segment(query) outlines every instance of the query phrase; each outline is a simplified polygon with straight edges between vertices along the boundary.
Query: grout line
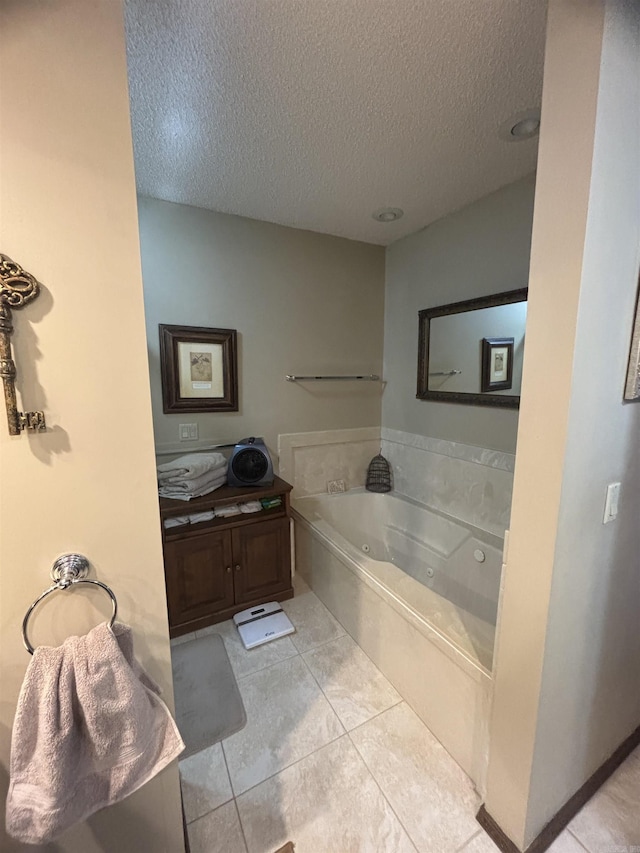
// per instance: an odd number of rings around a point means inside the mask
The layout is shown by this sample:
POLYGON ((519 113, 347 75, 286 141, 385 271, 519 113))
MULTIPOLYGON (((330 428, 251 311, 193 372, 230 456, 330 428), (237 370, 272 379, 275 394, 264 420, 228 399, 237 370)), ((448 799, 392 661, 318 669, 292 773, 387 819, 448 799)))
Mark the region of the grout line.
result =
MULTIPOLYGON (((404 700, 400 693, 362 648, 358 642, 353 638, 342 624, 336 620, 345 632, 345 634, 327 641, 317 646, 300 653, 300 655, 307 666, 323 694, 345 730, 346 732, 354 731, 362 725, 364 725, 397 705, 401 704, 404 700), (344 639, 344 637, 348 637, 356 646, 375 669, 378 673, 398 696, 398 700, 375 714, 371 717, 351 729, 346 728, 331 700, 314 674, 305 658, 305 655, 331 643, 344 639)), ((330 614, 335 620, 335 618, 323 602, 320 602, 330 614)))
MULTIPOLYGON (((338 619, 334 615, 330 610, 319 598, 316 593, 313 593, 320 603, 329 613, 334 620, 338 623, 345 633, 339 637, 335 638, 312 649, 311 648, 300 654, 305 654, 328 643, 346 636, 348 636, 358 647, 380 674, 395 691, 399 695, 401 695, 392 683, 384 674, 377 665, 362 647, 358 641, 338 619)), ((313 592, 311 586, 309 591, 313 592)), ((402 695, 400 700, 403 701, 402 695)))
MULTIPOLYGON (((301 655, 307 654, 325 646, 331 643, 341 639, 345 636, 349 635, 345 633, 333 637, 318 644, 308 648, 301 652, 297 652, 301 655)), ((294 636, 293 634, 289 636, 294 636)))
MULTIPOLYGON (((335 715, 339 723, 343 730, 343 733, 332 739, 308 753, 308 754, 285 766, 249 788, 239 793, 236 793, 230 773, 228 769, 228 765, 224 743, 225 739, 221 743, 229 777, 235 800, 236 799, 266 781, 275 777, 284 770, 294 766, 301 761, 317 752, 330 744, 335 742, 350 733, 345 727, 330 701, 324 692, 321 687, 301 653, 300 656, 311 675, 311 676, 329 705, 332 711, 335 715)), ((385 713, 393 707, 395 707, 404 701, 401 696, 400 700, 387 708, 379 712, 368 720, 360 724, 351 731, 354 731, 361 726, 381 715, 385 713)), ((251 676, 249 675, 243 677, 243 680, 251 676)), ((270 666, 275 666, 279 664, 271 664, 270 666)), ((271 667, 266 667, 263 669, 267 669, 271 667)))
POLYGON ((189 835, 189 829, 195 824, 199 822, 230 803, 235 802, 235 798, 231 797, 231 798, 204 813, 204 814, 197 817, 190 821, 186 822, 187 830, 187 835, 189 835))
POLYGON ((235 798, 232 793, 230 797, 204 813, 193 819, 186 821, 187 828, 198 821, 203 818, 227 804, 233 801, 235 798))
POLYGON ((239 825, 241 830, 241 834, 244 842, 245 848, 246 853, 248 853, 248 845, 245 832, 239 810, 236 798, 234 797, 233 801, 239 825))
POLYGON ((299 654, 307 666, 323 694, 338 717, 339 716, 331 700, 314 674, 305 658, 305 655, 332 642, 336 642, 343 639, 345 636, 350 638, 380 675, 398 696, 398 700, 387 707, 376 713, 368 719, 348 730, 344 727, 346 731, 354 731, 394 707, 405 701, 400 693, 386 677, 351 635, 347 633, 346 634, 328 641, 318 646, 299 654))
POLYGON ((271 667, 292 659, 293 658, 301 654, 293 645, 294 652, 287 657, 282 658, 281 660, 275 661, 243 675, 238 675, 231 660, 231 656, 224 637, 222 634, 217 634, 222 638, 232 671, 235 679, 238 682, 242 681, 250 677, 271 667))
POLYGON ((235 800, 235 792, 234 790, 228 763, 227 757, 225 752, 223 738, 220 742, 222 751, 223 759, 232 796, 231 798, 235 800))
POLYGON ((401 697, 394 705, 399 703, 405 699, 385 675, 373 660, 366 652, 352 635, 347 630, 346 634, 355 644, 358 648, 389 686, 401 697))
POLYGON ((407 704, 405 700, 401 696, 400 699, 388 707, 378 712, 368 719, 348 730, 349 734, 356 731, 363 726, 364 726, 386 713, 392 709, 404 703, 407 704))
MULTIPOLYGON (((314 651, 330 643, 340 639, 345 636, 350 636, 342 624, 339 622, 314 593, 319 604, 328 612, 330 616, 340 627, 344 633, 326 640, 301 652, 296 645, 294 640, 295 634, 287 635, 289 638, 294 649, 294 654, 275 662, 269 664, 244 675, 240 676, 234 671, 233 664, 231 664, 234 675, 239 682, 257 673, 297 656, 301 656, 309 652, 314 651)), ((224 643, 224 636, 221 635, 223 639, 224 643)))
POLYGON ((225 745, 226 738, 220 741, 234 800, 266 781, 276 776, 281 772, 289 767, 291 767, 328 745, 335 742, 347 734, 345 727, 329 701, 325 695, 308 665, 300 653, 291 657, 270 665, 254 673, 248 674, 237 681, 243 681, 259 672, 263 672, 267 669, 293 659, 293 657, 300 657, 314 682, 336 718, 343 732, 290 764, 288 764, 258 782, 242 792, 236 792, 229 768, 226 754, 225 745))
POLYGON ((220 741, 232 791, 234 800, 266 781, 273 778, 286 769, 293 766, 331 743, 335 742, 347 734, 346 730, 340 719, 329 702, 306 662, 299 653, 288 658, 277 662, 237 680, 243 681, 260 672, 293 659, 293 657, 300 657, 315 683, 318 684, 318 688, 330 707, 342 729, 342 733, 323 744, 290 764, 286 765, 259 782, 244 791, 237 793, 235 789, 229 768, 224 743, 227 738, 220 741))
MULTIPOLYGON (((223 739, 211 745, 211 747, 204 747, 207 749, 212 747, 219 743, 221 748, 222 755, 230 791, 231 791, 231 796, 218 805, 195 818, 189 821, 185 820, 187 827, 187 835, 188 833, 188 827, 192 824, 232 801, 235 801, 235 796, 232 781, 224 748, 223 739)), ((194 756, 188 756, 186 760, 194 756)), ((195 753, 192 755, 196 755, 200 753, 195 753)), ((200 750, 201 752, 205 750, 200 750)))
POLYGON ((475 839, 479 837, 479 836, 483 834, 483 830, 482 829, 476 832, 475 832, 467 839, 463 842, 461 846, 456 849, 455 853, 464 853, 465 848, 475 839))
POLYGON ((173 649, 178 647, 181 645, 198 638, 197 637, 196 632, 192 632, 172 639, 170 639, 170 648, 173 649))
MULTIPOLYGON (((336 621, 344 630, 346 630, 344 627, 331 612, 329 609, 320 598, 308 584, 309 587, 308 592, 302 593, 300 597, 309 593, 313 596, 323 609, 327 611, 332 619, 336 621)), ((286 607, 290 606, 290 603, 296 600, 294 595, 294 597, 283 602, 283 609, 286 613, 286 607)))
POLYGON ((351 737, 351 731, 346 734, 351 744, 356 752, 380 793, 380 794, 404 831, 410 843, 416 852, 418 853, 418 847, 409 831, 384 792, 378 780, 369 766, 351 737))
MULTIPOLYGON (((293 642, 294 654, 240 677, 234 671, 234 675, 239 683, 274 666, 293 660, 296 656, 301 657, 306 668, 336 717, 343 732, 290 764, 280 768, 274 773, 242 792, 236 793, 230 773, 224 744, 224 740, 220 741, 226 770, 232 793, 232 797, 240 825, 245 846, 248 852, 246 837, 237 803, 240 797, 306 759, 323 749, 345 737, 349 737, 349 742, 354 748, 361 761, 372 778, 381 795, 405 832, 415 850, 413 839, 382 790, 378 781, 362 756, 350 735, 358 729, 405 701, 396 689, 400 698, 394 703, 352 729, 347 731, 336 710, 314 674, 304 656, 324 646, 348 636, 387 682, 395 690, 391 683, 342 624, 331 612, 311 589, 310 590, 321 606, 335 623, 345 632, 339 636, 332 638, 303 652, 299 651, 293 642)), ((213 809, 195 820, 198 820, 210 813, 213 809)), ((469 843, 475 835, 466 841, 463 846, 469 843)), ((227 804, 222 802, 217 808, 227 804)))
MULTIPOLYGON (((366 725, 377 717, 381 716, 401 704, 405 704, 410 708, 406 700, 403 699, 388 708, 380 712, 370 719, 350 730, 348 734, 353 745, 360 756, 363 762, 376 782, 383 795, 395 813, 395 810, 384 793, 373 770, 369 766, 365 758, 360 751, 357 744, 354 740, 352 736, 356 731, 366 725)), ((456 853, 462 853, 466 845, 478 835, 483 833, 482 829, 477 832, 475 832, 464 841, 460 847, 456 849, 456 853)), ((398 815, 395 814, 411 840, 414 844, 413 837, 398 815)), ((420 724, 424 725, 421 720, 420 724)), ((430 730, 425 726, 430 733, 430 730)), ((447 752, 447 756, 450 757, 447 752)))
POLYGON ((590 853, 588 849, 575 834, 572 830, 567 827, 565 831, 572 837, 574 838, 574 839, 582 849, 586 851, 586 853, 590 853))
POLYGON ((254 671, 238 677, 234 670, 234 675, 238 683, 243 681, 269 669, 292 660, 296 657, 301 657, 300 653, 296 651, 295 653, 278 661, 273 662, 262 667, 254 671))
POLYGON ((224 739, 219 743, 221 743, 224 761, 232 793, 232 799, 236 800, 235 799, 237 795, 235 789, 229 768, 228 760, 226 754, 224 746, 224 739))
MULTIPOLYGON (((402 697, 405 703, 429 734, 448 757, 465 776, 469 781, 480 800, 483 800, 476 785, 471 778, 468 772, 462 767, 428 725, 424 721, 408 699, 402 697)), ((395 688, 397 692, 401 695, 399 691, 395 688)))
POLYGON ((347 733, 347 730, 339 715, 331 702, 331 701, 324 691, 321 685, 311 669, 308 663, 301 654, 301 658, 303 661, 312 678, 317 685, 323 697, 328 704, 343 730, 343 732, 347 733))
MULTIPOLYGON (((240 793, 236 793, 231 779, 231 775, 228 769, 226 753, 224 746, 224 739, 221 743, 232 790, 234 794, 234 800, 266 781, 273 778, 282 772, 319 751, 321 749, 349 734, 349 732, 346 728, 343 723, 331 702, 328 698, 303 655, 307 653, 298 653, 290 658, 284 659, 255 672, 237 679, 243 681, 255 674, 292 659, 292 657, 299 656, 302 660, 305 666, 309 672, 312 678, 317 685, 322 695, 326 700, 339 723, 343 731, 339 736, 330 740, 306 755, 287 765, 244 791, 240 793)), ((354 730, 367 723, 394 707, 402 703, 404 701, 401 696, 400 699, 392 705, 376 714, 368 720, 353 729, 354 730)), ((337 640, 342 639, 342 636, 351 636, 346 634, 339 637, 333 638, 308 651, 312 651, 337 640)))
POLYGON ((268 781, 276 777, 286 770, 291 768, 323 749, 343 738, 348 736, 348 732, 344 732, 321 746, 320 746, 303 756, 275 772, 269 776, 253 785, 240 793, 236 794, 233 799, 236 800, 268 781))

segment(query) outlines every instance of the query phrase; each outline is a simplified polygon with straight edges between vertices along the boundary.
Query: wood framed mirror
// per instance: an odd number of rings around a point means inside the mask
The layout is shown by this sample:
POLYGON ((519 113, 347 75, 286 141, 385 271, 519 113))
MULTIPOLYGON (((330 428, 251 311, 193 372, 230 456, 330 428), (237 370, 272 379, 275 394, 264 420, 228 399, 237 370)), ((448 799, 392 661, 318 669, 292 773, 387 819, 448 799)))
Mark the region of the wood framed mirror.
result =
POLYGON ((506 408, 519 408, 527 306, 527 287, 487 296, 421 310, 419 316, 417 399, 506 408))

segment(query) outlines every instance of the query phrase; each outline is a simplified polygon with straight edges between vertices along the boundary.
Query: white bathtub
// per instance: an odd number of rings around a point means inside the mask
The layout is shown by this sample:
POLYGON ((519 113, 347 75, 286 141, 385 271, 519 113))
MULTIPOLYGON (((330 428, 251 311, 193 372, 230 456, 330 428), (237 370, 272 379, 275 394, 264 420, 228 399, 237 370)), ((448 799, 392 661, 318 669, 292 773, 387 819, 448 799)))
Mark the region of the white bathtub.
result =
POLYGON ((292 503, 296 525, 296 569, 482 790, 486 757, 492 657, 502 558, 502 541, 496 537, 394 494, 373 494, 359 488, 343 494, 295 498, 292 503))

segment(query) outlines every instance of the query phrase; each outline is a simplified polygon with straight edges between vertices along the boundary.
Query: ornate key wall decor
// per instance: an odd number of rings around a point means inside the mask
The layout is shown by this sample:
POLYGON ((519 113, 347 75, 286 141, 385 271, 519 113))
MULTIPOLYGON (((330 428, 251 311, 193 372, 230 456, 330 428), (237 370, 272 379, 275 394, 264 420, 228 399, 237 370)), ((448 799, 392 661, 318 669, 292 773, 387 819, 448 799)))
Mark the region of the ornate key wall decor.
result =
POLYGON ((13 331, 12 318, 12 310, 21 308, 38 297, 41 288, 34 277, 6 255, 0 253, 0 376, 3 382, 9 429, 10 435, 19 435, 24 428, 39 431, 46 429, 44 412, 40 411, 23 413, 18 411, 16 399, 15 385, 16 367, 12 357, 10 337, 13 331))

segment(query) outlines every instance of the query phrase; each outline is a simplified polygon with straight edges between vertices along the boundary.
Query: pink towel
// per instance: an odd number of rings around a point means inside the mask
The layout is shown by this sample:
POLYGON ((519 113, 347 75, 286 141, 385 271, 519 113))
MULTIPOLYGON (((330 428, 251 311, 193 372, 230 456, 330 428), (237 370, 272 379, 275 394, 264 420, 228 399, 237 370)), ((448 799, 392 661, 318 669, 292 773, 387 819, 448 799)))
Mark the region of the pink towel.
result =
POLYGON ((31 844, 48 842, 76 822, 84 820, 97 810, 122 800, 147 782, 182 752, 184 746, 176 725, 163 701, 159 697, 159 688, 144 672, 134 657, 131 629, 123 624, 110 625, 103 623, 82 637, 69 637, 61 647, 37 647, 28 667, 18 702, 13 729, 10 765, 10 782, 6 811, 7 832, 18 840, 31 844))

